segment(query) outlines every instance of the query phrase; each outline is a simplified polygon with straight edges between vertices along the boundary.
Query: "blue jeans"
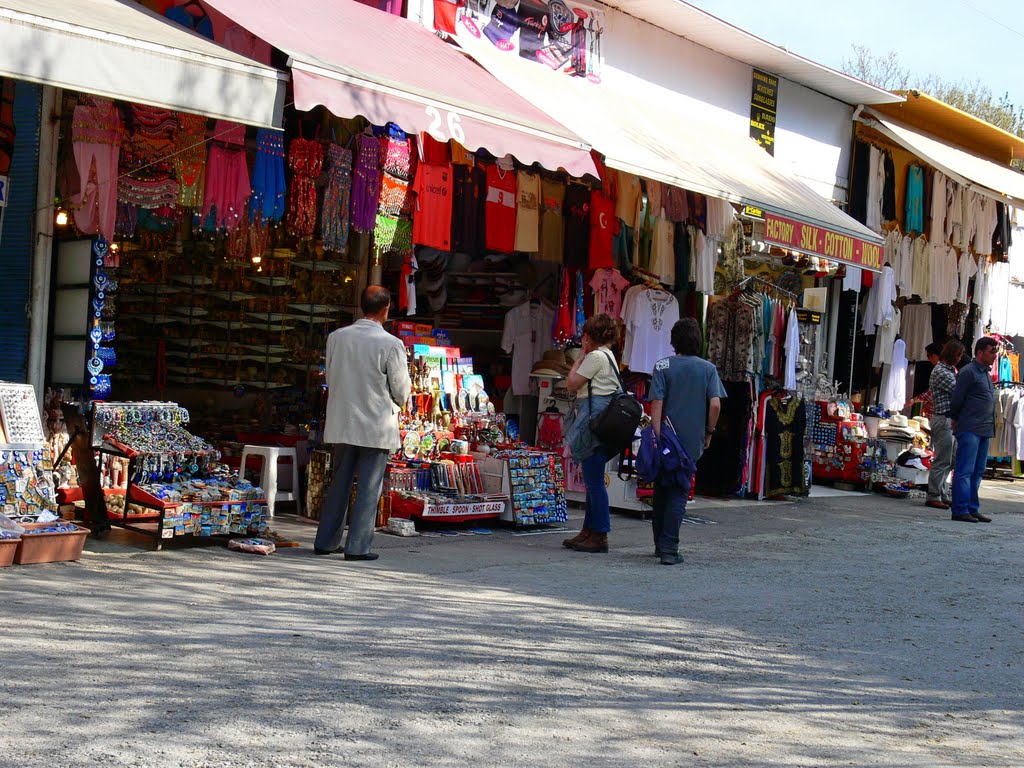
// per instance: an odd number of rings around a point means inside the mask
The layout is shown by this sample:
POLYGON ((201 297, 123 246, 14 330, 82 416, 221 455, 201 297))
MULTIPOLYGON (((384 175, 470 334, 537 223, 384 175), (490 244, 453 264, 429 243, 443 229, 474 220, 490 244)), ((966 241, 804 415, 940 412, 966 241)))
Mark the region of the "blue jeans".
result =
POLYGON ((990 438, 980 436, 971 432, 960 432, 955 435, 957 442, 952 489, 952 502, 951 513, 954 518, 973 514, 979 511, 980 505, 978 492, 987 463, 988 449, 990 438))
POLYGON ((582 463, 582 472, 586 493, 584 527, 592 531, 600 533, 608 533, 610 529, 610 516, 609 501, 605 479, 605 468, 608 461, 608 457, 603 447, 599 447, 593 454, 582 463))
POLYGON ((679 533, 682 521, 685 516, 685 510, 689 493, 677 485, 663 485, 657 482, 654 489, 652 523, 653 536, 656 549, 659 553, 671 555, 678 553, 679 543, 679 533))
POLYGON ((333 453, 333 478, 324 498, 320 520, 314 544, 317 549, 334 550, 340 548, 345 522, 348 517, 349 529, 344 551, 349 554, 367 554, 371 546, 387 460, 391 451, 336 443, 333 453), (350 516, 349 511, 352 484, 357 476, 358 483, 354 505, 350 516))

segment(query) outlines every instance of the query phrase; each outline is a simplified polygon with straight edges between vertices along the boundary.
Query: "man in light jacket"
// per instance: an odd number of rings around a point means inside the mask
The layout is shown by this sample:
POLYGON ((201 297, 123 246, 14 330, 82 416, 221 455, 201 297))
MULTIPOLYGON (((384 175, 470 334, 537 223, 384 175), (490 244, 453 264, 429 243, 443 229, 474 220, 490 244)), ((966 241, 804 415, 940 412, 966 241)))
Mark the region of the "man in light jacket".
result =
POLYGON ((397 413, 409 397, 411 390, 405 347, 401 341, 382 328, 388 317, 391 301, 389 290, 381 286, 370 285, 362 293, 361 307, 364 317, 347 327, 336 330, 329 335, 326 346, 326 378, 328 394, 325 442, 333 444, 333 478, 324 500, 314 547, 316 555, 327 555, 339 552, 354 478, 358 477, 358 486, 344 551, 345 560, 375 560, 379 556, 370 550, 388 456, 400 447, 397 413))

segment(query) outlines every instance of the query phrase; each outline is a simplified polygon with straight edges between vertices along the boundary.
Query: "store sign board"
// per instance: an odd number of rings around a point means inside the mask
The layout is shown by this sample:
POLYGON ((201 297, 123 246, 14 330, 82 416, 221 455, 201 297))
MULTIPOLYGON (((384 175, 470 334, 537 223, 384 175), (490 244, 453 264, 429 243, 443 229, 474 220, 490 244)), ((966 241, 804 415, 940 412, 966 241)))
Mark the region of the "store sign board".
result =
POLYGON ((765 213, 764 241, 777 245, 874 271, 880 271, 883 263, 884 250, 882 246, 820 227, 779 216, 771 212, 765 213))
POLYGON ((750 137, 766 150, 769 154, 774 156, 774 145, 776 128, 779 80, 776 76, 754 68, 752 78, 752 91, 750 109, 750 137))
POLYGON ((796 310, 797 318, 799 322, 804 322, 815 325, 820 325, 823 317, 822 312, 803 308, 796 310))
POLYGON ((454 517, 488 515, 499 515, 505 512, 506 501, 484 501, 480 502, 444 504, 437 505, 428 503, 423 506, 422 517, 454 517))
POLYGON ((557 72, 587 79, 592 82, 600 82, 603 61, 602 38, 605 27, 605 13, 598 8, 562 0, 469 0, 458 9, 454 32, 456 37, 469 35, 477 39, 485 38, 498 50, 544 65, 557 72))

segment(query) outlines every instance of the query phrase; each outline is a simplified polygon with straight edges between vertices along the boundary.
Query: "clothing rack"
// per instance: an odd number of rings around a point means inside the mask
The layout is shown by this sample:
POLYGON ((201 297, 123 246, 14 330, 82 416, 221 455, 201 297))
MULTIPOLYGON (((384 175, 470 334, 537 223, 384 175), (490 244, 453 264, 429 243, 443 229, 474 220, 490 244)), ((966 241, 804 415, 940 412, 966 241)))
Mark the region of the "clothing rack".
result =
POLYGON ((640 267, 634 266, 631 271, 633 277, 639 280, 639 283, 653 288, 664 289, 666 284, 656 275, 640 267))
POLYGON ((770 281, 757 275, 751 275, 738 282, 733 290, 733 294, 738 293, 748 286, 755 285, 763 290, 767 293, 773 294, 778 297, 791 299, 795 303, 799 296, 798 294, 779 287, 770 281))

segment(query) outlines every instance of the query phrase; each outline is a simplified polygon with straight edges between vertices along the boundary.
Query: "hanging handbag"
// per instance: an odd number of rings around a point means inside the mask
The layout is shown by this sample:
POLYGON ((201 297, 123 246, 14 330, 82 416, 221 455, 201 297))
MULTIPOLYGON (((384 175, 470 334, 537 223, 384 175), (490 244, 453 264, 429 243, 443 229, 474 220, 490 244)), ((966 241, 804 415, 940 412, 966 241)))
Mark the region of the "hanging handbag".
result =
MULTIPOLYGON (((619 382, 620 390, 613 394, 608 406, 598 415, 590 419, 590 430, 600 442, 616 454, 631 446, 644 413, 642 405, 635 395, 627 391, 612 357, 605 349, 606 355, 619 382)), ((588 380, 588 400, 592 400, 592 388, 588 380)), ((592 414, 592 404, 588 403, 590 406, 592 414)))

